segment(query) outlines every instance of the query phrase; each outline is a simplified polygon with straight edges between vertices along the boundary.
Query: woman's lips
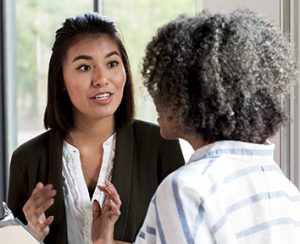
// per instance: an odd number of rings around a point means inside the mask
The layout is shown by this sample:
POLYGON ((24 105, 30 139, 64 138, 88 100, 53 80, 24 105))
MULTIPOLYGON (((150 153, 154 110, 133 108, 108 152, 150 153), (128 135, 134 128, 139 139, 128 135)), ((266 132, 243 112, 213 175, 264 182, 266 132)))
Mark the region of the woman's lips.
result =
POLYGON ((106 93, 101 93, 95 96, 91 97, 92 100, 98 104, 104 105, 109 103, 112 99, 113 94, 108 92, 104 92, 106 93))

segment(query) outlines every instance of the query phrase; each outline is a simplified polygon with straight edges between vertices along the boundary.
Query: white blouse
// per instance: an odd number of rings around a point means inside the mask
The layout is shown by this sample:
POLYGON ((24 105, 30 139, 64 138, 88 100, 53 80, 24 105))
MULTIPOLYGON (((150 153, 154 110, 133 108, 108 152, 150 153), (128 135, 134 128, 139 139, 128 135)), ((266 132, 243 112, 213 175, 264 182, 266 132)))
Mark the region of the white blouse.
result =
MULTIPOLYGON (((102 192, 96 187, 91 200, 89 193, 82 171, 80 157, 80 153, 77 148, 65 141, 63 142, 63 168, 62 172, 63 178, 63 188, 67 222, 67 228, 68 242, 72 244, 92 244, 91 236, 92 214, 92 204, 94 200, 97 200, 102 208, 104 201, 104 193, 102 192)), ((103 151, 102 164, 98 178, 97 185, 104 185, 105 179, 111 180, 111 175, 113 166, 113 162, 115 154, 115 147, 116 135, 115 133, 103 143, 103 151)))

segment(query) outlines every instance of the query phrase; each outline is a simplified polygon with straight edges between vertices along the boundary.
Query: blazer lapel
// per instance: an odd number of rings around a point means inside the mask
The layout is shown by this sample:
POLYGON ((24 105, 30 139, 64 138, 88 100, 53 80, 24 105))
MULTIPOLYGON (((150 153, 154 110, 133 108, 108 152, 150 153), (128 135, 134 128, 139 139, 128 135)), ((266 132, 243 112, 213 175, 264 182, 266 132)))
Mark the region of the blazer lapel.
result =
POLYGON ((112 182, 116 188, 120 196, 122 202, 121 209, 121 215, 117 222, 115 226, 115 235, 124 238, 125 234, 127 221, 128 217, 128 213, 130 198, 132 170, 133 163, 134 145, 133 126, 131 124, 118 130, 117 129, 116 140, 115 156, 112 177, 112 182))
POLYGON ((53 206, 49 208, 48 214, 50 215, 54 215, 56 219, 65 218, 64 203, 63 189, 62 168, 62 149, 63 137, 61 133, 56 131, 51 131, 50 133, 49 144, 49 155, 48 182, 52 184, 53 184, 54 188, 57 192, 53 206))

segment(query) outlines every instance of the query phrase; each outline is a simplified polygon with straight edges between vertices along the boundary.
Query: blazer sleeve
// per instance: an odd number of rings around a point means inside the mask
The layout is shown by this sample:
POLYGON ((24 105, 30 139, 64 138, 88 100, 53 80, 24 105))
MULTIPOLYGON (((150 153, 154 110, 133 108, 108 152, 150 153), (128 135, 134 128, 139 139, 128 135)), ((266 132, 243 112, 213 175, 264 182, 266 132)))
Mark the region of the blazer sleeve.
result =
POLYGON ((27 185, 28 187, 27 177, 25 177, 25 170, 26 169, 22 168, 21 162, 19 159, 18 154, 14 153, 13 153, 10 164, 9 189, 8 187, 8 198, 7 202, 8 206, 12 211, 15 217, 16 217, 26 224, 27 222, 23 213, 23 207, 27 200, 29 196, 28 197, 28 192, 27 185))

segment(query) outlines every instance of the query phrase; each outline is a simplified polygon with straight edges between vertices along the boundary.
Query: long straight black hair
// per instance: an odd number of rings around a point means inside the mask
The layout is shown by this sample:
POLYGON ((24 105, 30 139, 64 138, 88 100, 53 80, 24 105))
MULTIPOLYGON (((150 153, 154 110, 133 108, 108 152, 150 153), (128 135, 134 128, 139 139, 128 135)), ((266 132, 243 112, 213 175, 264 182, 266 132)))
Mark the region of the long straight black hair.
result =
POLYGON ((115 120, 116 128, 119 128, 126 124, 132 122, 134 115, 134 102, 132 77, 130 65, 127 53, 120 36, 120 34, 115 23, 108 18, 95 13, 85 13, 85 14, 66 19, 61 28, 59 28, 56 32, 55 40, 52 49, 52 53, 49 64, 48 77, 48 92, 47 103, 44 116, 44 125, 46 129, 54 129, 66 132, 74 126, 72 104, 67 92, 64 90, 64 85, 62 65, 67 51, 73 44, 81 38, 90 35, 100 36, 102 34, 107 34, 115 41, 120 51, 126 74, 126 81, 121 102, 115 113, 115 120))

